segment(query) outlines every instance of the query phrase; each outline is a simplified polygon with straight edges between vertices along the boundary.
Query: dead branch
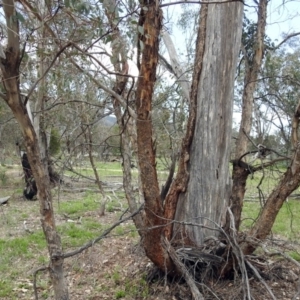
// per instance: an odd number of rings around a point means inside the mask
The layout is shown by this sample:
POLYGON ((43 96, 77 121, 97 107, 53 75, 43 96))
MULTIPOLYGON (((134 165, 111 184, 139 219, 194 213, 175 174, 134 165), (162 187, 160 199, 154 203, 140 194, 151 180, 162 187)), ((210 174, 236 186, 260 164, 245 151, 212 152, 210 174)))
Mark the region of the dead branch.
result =
POLYGON ((9 200, 11 196, 6 196, 8 197, 0 198, 0 205, 2 205, 8 203, 8 199, 9 200))
POLYGON ((193 298, 193 299, 198 300, 204 300, 203 296, 200 292, 193 278, 189 273, 185 266, 180 260, 175 250, 166 238, 164 238, 163 241, 164 246, 166 250, 169 254, 173 262, 178 270, 182 275, 190 288, 193 298))
POLYGON ((273 300, 276 300, 277 299, 274 295, 268 284, 266 283, 260 275, 256 268, 248 261, 246 259, 245 261, 248 266, 252 271, 254 275, 266 288, 273 300))
POLYGON ((37 277, 38 272, 49 270, 49 267, 42 267, 38 268, 38 269, 34 271, 33 276, 33 286, 35 298, 35 300, 38 300, 38 295, 36 283, 37 277))
POLYGON ((300 263, 294 259, 290 256, 283 252, 276 250, 276 252, 271 252, 267 250, 265 246, 262 246, 263 249, 266 254, 271 257, 271 256, 275 256, 279 255, 283 257, 287 260, 295 265, 300 269, 300 263))
POLYGON ((230 243, 232 247, 232 251, 236 258, 239 264, 241 275, 242 273, 242 282, 244 283, 243 288, 244 292, 247 296, 247 299, 252 300, 251 296, 249 283, 247 271, 246 269, 244 255, 236 239, 236 230, 234 218, 233 214, 229 206, 227 209, 229 217, 230 217, 230 243))
POLYGON ((129 220, 141 212, 144 207, 144 205, 141 205, 138 210, 133 213, 127 217, 114 223, 111 227, 105 230, 100 236, 95 239, 90 241, 78 249, 67 253, 64 253, 61 257, 65 259, 76 255, 91 247, 98 242, 107 236, 111 231, 122 223, 127 221, 128 220, 129 220))

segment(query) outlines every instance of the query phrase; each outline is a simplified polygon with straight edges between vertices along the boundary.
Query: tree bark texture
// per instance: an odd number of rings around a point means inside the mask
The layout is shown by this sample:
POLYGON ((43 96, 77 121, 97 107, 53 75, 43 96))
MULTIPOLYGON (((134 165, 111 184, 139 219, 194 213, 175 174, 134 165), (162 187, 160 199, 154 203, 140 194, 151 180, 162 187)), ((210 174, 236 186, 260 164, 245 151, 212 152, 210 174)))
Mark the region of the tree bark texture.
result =
MULTIPOLYGON (((257 30, 253 48, 253 58, 251 59, 245 56, 245 70, 244 87, 242 99, 242 109, 241 122, 236 147, 235 160, 238 161, 242 155, 248 151, 248 146, 249 142, 248 137, 250 133, 252 125, 252 117, 254 101, 254 94, 257 83, 258 76, 261 68, 264 50, 264 42, 267 12, 267 0, 260 0, 258 10, 257 30)), ((232 194, 230 200, 230 205, 234 216, 236 229, 238 230, 240 225, 241 215, 246 187, 246 181, 249 173, 237 164, 233 167, 233 173, 232 177, 233 181, 233 185, 232 194)), ((230 224, 229 216, 226 217, 227 228, 229 228, 230 224)))
POLYGON ((156 77, 156 71, 158 60, 159 34, 161 29, 162 15, 161 11, 154 0, 141 3, 140 19, 138 24, 140 31, 138 43, 138 53, 142 55, 140 63, 138 63, 140 70, 136 93, 137 127, 137 147, 143 192, 145 201, 145 231, 143 235, 143 242, 145 251, 147 255, 156 265, 162 269, 170 270, 173 268, 172 263, 161 243, 162 226, 165 222, 162 218, 163 210, 156 170, 155 151, 155 146, 152 140, 152 121, 151 117, 152 103, 152 99, 156 77))
MULTIPOLYGON (((239 51, 242 28, 243 4, 235 2, 220 5, 212 4, 208 5, 207 9, 205 47, 202 70, 197 87, 197 114, 195 131, 190 150, 189 169, 189 180, 186 193, 180 194, 175 217, 176 221, 187 221, 197 223, 216 228, 215 224, 222 224, 231 191, 231 182, 228 162, 229 162, 232 116, 234 79, 239 51)), ((216 235, 218 232, 207 229, 201 229, 196 226, 189 227, 177 225, 173 234, 190 240, 197 245, 202 244, 206 236, 216 235)), ((206 9, 203 4, 201 10, 206 9)))
POLYGON ((49 177, 41 160, 37 137, 26 109, 21 98, 19 88, 19 76, 20 54, 18 19, 16 13, 14 1, 10 0, 4 0, 3 5, 7 27, 7 47, 5 52, 6 58, 1 58, 1 68, 4 87, 6 91, 6 102, 12 111, 16 119, 19 124, 25 140, 25 145, 31 169, 37 185, 40 208, 42 226, 46 239, 50 258, 49 271, 55 294, 56 300, 65 300, 69 299, 67 285, 64 276, 63 269, 62 248, 60 238, 56 230, 52 204, 49 177))
MULTIPOLYGON (((176 178, 173 182, 165 200, 164 211, 164 218, 170 221, 174 219, 179 196, 182 193, 186 192, 189 176, 189 170, 190 148, 193 140, 195 129, 197 110, 197 104, 198 86, 201 74, 205 47, 206 30, 206 26, 208 6, 207 5, 203 5, 200 12, 199 29, 196 44, 196 51, 192 81, 189 100, 190 98, 189 115, 186 133, 182 143, 181 150, 176 178)), ((170 224, 164 228, 164 233, 169 240, 172 236, 173 224, 170 224)))

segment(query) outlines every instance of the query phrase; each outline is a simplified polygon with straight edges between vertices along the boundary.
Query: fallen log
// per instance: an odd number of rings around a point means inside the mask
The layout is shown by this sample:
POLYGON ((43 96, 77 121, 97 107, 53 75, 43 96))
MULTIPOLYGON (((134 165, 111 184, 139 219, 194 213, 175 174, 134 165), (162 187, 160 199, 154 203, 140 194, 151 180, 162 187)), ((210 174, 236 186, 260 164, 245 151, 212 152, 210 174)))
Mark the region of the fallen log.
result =
POLYGON ((8 197, 0 198, 0 205, 6 204, 10 198, 12 196, 6 196, 8 197))

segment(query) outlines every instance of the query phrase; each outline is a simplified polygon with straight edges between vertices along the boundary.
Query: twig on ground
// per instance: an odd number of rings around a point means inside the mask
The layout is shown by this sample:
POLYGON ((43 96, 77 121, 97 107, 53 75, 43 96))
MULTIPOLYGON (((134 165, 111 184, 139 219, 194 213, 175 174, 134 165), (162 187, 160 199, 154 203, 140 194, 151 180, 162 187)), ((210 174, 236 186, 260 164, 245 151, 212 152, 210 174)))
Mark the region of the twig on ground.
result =
POLYGON ((252 271, 255 276, 266 288, 273 300, 276 300, 277 299, 274 295, 272 291, 268 285, 263 279, 260 275, 256 268, 248 261, 247 260, 245 261, 246 263, 252 271))
POLYGON ((251 300, 252 299, 250 289, 248 276, 246 268, 245 263, 244 255, 236 239, 236 233, 234 217, 230 207, 229 206, 227 209, 230 217, 230 235, 232 250, 239 264, 240 271, 242 275, 242 280, 244 284, 243 287, 244 292, 249 300, 251 300))
POLYGON ((279 251, 276 248, 276 252, 271 252, 268 250, 267 250, 265 246, 262 246, 263 249, 265 253, 269 256, 274 256, 279 255, 283 257, 287 260, 294 264, 300 269, 300 263, 294 259, 290 256, 283 252, 279 251))
POLYGON ((42 267, 38 268, 38 269, 34 271, 33 276, 33 286, 35 298, 35 300, 38 300, 38 295, 36 283, 37 278, 37 274, 42 271, 48 270, 50 268, 48 267, 42 267))
POLYGON ((164 239, 163 241, 165 248, 169 254, 173 262, 181 273, 190 288, 192 295, 195 300, 204 300, 203 296, 200 292, 193 278, 189 273, 185 266, 180 260, 175 250, 171 245, 167 239, 164 239))

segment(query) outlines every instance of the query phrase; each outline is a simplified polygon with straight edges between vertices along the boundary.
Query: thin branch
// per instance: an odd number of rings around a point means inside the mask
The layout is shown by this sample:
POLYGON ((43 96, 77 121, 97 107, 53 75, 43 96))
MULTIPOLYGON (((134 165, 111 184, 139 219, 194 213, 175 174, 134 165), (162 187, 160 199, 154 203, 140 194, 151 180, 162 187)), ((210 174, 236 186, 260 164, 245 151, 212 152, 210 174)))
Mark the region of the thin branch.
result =
POLYGON ((62 254, 62 258, 68 258, 78 254, 81 253, 87 249, 91 247, 98 242, 107 236, 111 231, 122 223, 129 220, 141 212, 144 207, 144 205, 141 205, 138 210, 133 213, 127 217, 114 223, 111 227, 105 230, 100 236, 95 239, 90 241, 78 249, 67 253, 62 254))
POLYGON ((48 67, 42 75, 33 85, 30 89, 25 99, 24 106, 26 106, 27 102, 34 90, 38 84, 47 74, 50 70, 57 59, 64 51, 64 50, 72 45, 72 44, 73 43, 69 42, 58 51, 52 61, 49 65, 48 67))
POLYGON ((37 277, 38 272, 49 270, 49 267, 41 267, 34 271, 33 276, 33 286, 35 298, 35 300, 38 300, 38 295, 36 283, 37 277))
POLYGON ((198 300, 203 300, 205 299, 197 287, 195 282, 193 278, 189 273, 187 269, 183 263, 180 260, 175 250, 166 238, 164 238, 162 242, 163 242, 166 250, 169 254, 172 260, 176 267, 180 272, 182 276, 183 276, 187 283, 190 288, 193 298, 193 299, 198 300))
POLYGON ((255 276, 266 288, 273 300, 276 300, 277 299, 274 295, 271 289, 270 288, 260 275, 256 268, 252 265, 249 261, 245 260, 246 263, 250 269, 251 269, 255 276))
POLYGON ((165 7, 173 5, 184 4, 216 4, 220 4, 236 2, 240 2, 247 6, 249 6, 250 5, 246 5, 243 0, 227 0, 225 1, 211 1, 213 2, 205 1, 179 1, 168 3, 166 3, 159 6, 161 7, 165 7))
POLYGON ((300 35, 300 32, 295 32, 297 33, 293 33, 286 36, 279 44, 274 47, 268 48, 269 49, 273 51, 273 50, 277 50, 280 46, 289 40, 289 39, 300 35))

